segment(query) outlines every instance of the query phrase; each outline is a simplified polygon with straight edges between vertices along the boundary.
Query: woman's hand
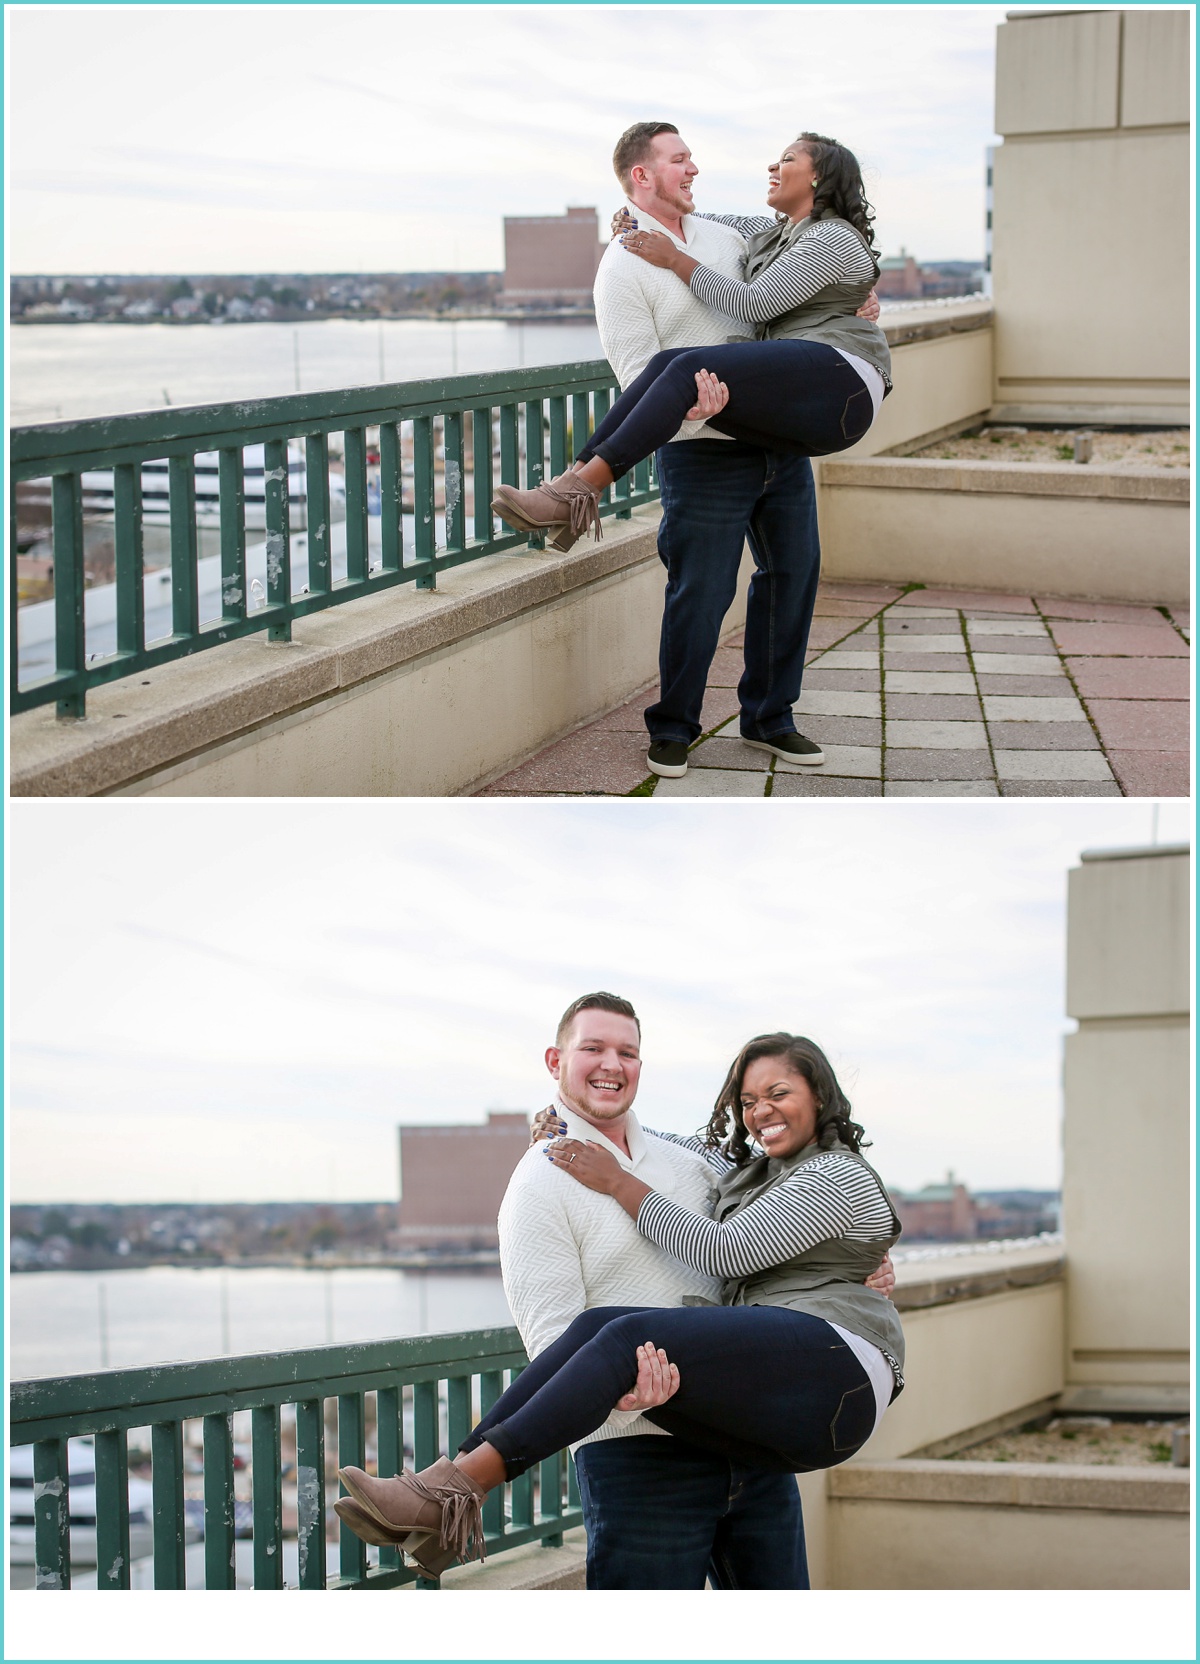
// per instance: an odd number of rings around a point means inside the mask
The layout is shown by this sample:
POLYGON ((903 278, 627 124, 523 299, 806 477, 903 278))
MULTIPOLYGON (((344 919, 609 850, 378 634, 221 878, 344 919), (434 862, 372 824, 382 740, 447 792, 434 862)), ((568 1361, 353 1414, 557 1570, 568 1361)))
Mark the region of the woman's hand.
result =
POLYGON ((625 1172, 614 1156, 593 1142, 584 1143, 565 1137, 556 1137, 547 1145, 546 1154, 550 1160, 587 1188, 611 1195, 625 1172))
POLYGON ((679 1389, 680 1381, 678 1368, 669 1362, 666 1352, 650 1343, 643 1343, 637 1350, 638 1372, 636 1385, 618 1401, 614 1409, 625 1411, 653 1408, 665 1403, 679 1389))
POLYGON ((636 221, 627 207, 623 207, 613 215, 611 222, 611 231, 614 238, 636 229, 636 221))
POLYGON ((695 378, 697 385, 697 403, 686 412, 686 420, 704 420, 719 413, 729 401, 729 392, 727 386, 712 373, 705 370, 697 371, 695 378))
POLYGON ((865 1281, 867 1286, 891 1299, 893 1295, 896 1281, 894 1265, 890 1258, 890 1254, 886 1254, 879 1268, 865 1281))
MULTIPOLYGON (((663 233, 635 230, 624 234, 620 239, 624 247, 648 263, 661 269, 675 270, 678 261, 690 258, 681 254, 672 239, 663 233)), ((689 261, 690 265, 695 266, 695 261, 689 261)))
POLYGON ((537 1113, 532 1123, 530 1141, 531 1147, 543 1140, 566 1134, 566 1125, 555 1106, 549 1106, 537 1113))
POLYGON ((577 1140, 559 1137, 546 1145, 546 1155, 551 1162, 587 1188, 612 1196, 635 1222, 643 1200, 651 1193, 650 1187, 623 1168, 613 1155, 594 1142, 583 1143, 577 1140))

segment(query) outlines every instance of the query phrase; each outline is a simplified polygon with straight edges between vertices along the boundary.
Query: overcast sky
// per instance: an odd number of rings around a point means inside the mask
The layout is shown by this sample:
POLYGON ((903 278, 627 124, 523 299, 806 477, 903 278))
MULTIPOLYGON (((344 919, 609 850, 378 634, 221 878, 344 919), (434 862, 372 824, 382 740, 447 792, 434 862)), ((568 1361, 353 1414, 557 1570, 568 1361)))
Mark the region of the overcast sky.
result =
MULTIPOLYGON (((953 1168, 975 1188, 1058 1182, 1065 874, 1083 848, 1149 842, 1152 808, 1144 802, 870 803, 692 803, 416 802, 278 803, 94 804, 20 802, 11 810, 11 1196, 21 1200, 389 1199, 397 1195, 396 1123, 480 1121, 490 1106, 535 1111, 551 1096, 542 1058, 560 1012, 578 993, 601 986, 631 997, 643 1020, 645 1065, 638 1108, 647 1124, 688 1132, 705 1121, 731 1055, 755 1032, 805 1031, 825 1047, 875 1145, 873 1159, 893 1184, 915 1188, 953 1168)), ((1159 839, 1187 837, 1188 806, 1162 805, 1159 839)))
POLYGON ((992 140, 994 40, 1005 9, 988 5, 879 6, 487 5, 116 7, 9 7, 9 266, 18 273, 500 269, 503 215, 561 213, 568 203, 598 206, 605 221, 618 198, 609 160, 616 137, 635 119, 668 119, 680 126, 701 168, 696 205, 711 211, 755 211, 764 198, 766 162, 802 128, 832 134, 858 153, 878 215, 877 240, 887 254, 904 245, 921 259, 982 257, 984 224, 984 147, 992 140))

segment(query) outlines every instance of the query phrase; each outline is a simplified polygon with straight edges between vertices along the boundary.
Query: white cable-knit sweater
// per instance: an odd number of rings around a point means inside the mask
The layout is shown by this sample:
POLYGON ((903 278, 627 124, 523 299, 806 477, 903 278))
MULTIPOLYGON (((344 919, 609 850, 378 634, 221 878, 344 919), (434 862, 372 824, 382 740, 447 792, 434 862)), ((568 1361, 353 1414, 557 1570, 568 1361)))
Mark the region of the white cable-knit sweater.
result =
MULTIPOLYGON (((583 1310, 609 1305, 679 1307, 687 1294, 720 1302, 720 1280, 689 1269, 648 1241, 625 1211, 608 1196, 588 1189, 546 1159, 544 1142, 527 1151, 512 1176, 499 1213, 499 1238, 504 1287, 514 1318, 531 1359, 551 1344, 583 1310)), ((622 1167, 693 1214, 711 1217, 715 1196, 715 1174, 703 1157, 679 1143, 645 1135, 632 1112, 626 1122, 630 1156, 607 1144, 622 1167)), ((666 1433, 635 1412, 617 1412, 583 1442, 618 1436, 666 1433)), ((599 1130, 559 1103, 570 1138, 602 1142, 599 1130)))
MULTIPOLYGON (((719 315, 699 300, 673 272, 657 268, 628 251, 615 238, 604 252, 595 281, 594 298, 597 321, 603 349, 623 389, 639 375, 656 352, 670 348, 717 345, 753 337, 753 327, 719 315)), ((669 235, 676 246, 716 273, 741 281, 747 244, 737 230, 718 221, 690 215, 683 218, 683 241, 631 202, 626 204, 642 229, 669 235)), ((674 439, 729 438, 701 422, 685 422, 674 439)))

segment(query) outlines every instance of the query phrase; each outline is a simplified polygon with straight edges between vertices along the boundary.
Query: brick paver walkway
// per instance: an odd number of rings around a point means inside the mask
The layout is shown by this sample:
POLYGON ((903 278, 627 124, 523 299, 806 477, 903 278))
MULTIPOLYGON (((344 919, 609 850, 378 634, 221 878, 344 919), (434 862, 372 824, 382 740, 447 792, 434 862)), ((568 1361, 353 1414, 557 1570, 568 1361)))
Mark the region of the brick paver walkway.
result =
POLYGON ((642 710, 657 696, 653 684, 618 709, 548 747, 486 788, 478 795, 833 796, 957 796, 978 797, 1187 796, 1189 791, 1189 615, 1177 609, 940 589, 835 582, 821 585, 797 725, 822 744, 827 760, 818 768, 800 768, 748 747, 738 739, 736 686, 742 665, 740 632, 727 637, 714 658, 703 714, 705 732, 690 754, 688 775, 676 781, 647 776, 642 710))

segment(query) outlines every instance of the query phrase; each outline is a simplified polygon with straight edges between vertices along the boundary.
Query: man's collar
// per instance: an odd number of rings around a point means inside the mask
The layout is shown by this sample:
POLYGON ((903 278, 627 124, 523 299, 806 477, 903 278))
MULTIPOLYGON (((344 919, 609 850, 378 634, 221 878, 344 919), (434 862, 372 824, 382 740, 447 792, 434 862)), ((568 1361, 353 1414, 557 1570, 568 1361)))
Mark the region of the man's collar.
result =
POLYGON ((691 215, 684 215, 681 220, 684 235, 682 239, 647 212, 636 205, 632 200, 627 198, 626 206, 633 215, 637 217, 640 229, 644 224, 647 229, 657 230, 670 237, 678 244, 684 247, 689 240, 688 232, 691 215))
POLYGON ((567 1135, 582 1142, 602 1137, 623 1167, 631 1170, 646 1152, 645 1137, 633 1111, 628 1111, 625 1120, 625 1133, 630 1148, 628 1157, 613 1140, 607 1138, 599 1127, 588 1121, 556 1095, 555 1107, 567 1126, 567 1135))

